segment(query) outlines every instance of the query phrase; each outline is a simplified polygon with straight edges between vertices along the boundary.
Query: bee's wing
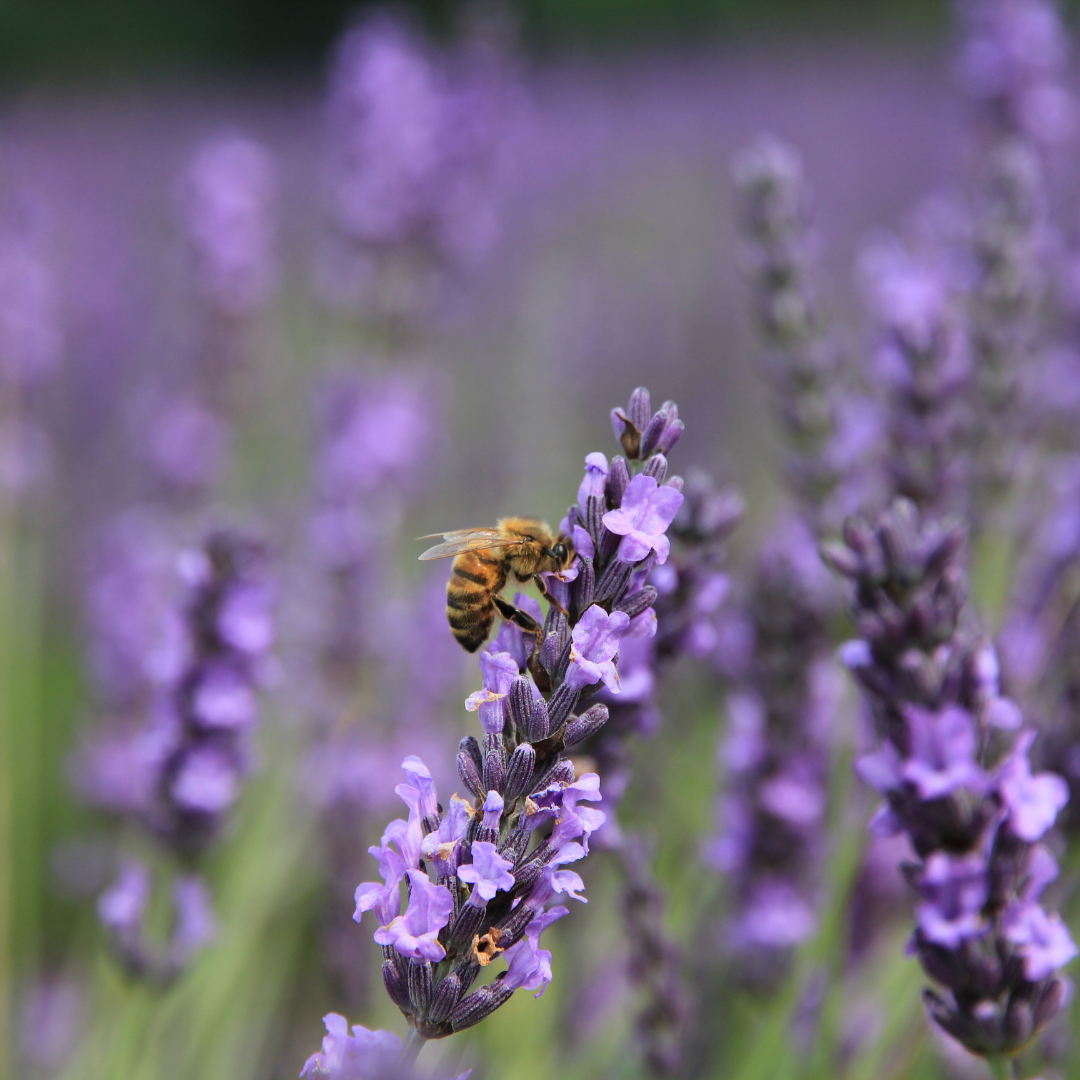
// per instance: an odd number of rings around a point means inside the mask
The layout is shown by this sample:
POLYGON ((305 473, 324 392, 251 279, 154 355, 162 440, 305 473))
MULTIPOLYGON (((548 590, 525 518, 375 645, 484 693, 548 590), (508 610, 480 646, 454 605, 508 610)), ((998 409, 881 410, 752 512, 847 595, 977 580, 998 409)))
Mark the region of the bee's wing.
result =
POLYGON ((505 535, 495 528, 479 528, 458 530, 442 534, 444 542, 430 548, 419 556, 420 561, 426 561, 456 556, 466 552, 512 546, 522 543, 520 538, 505 535))

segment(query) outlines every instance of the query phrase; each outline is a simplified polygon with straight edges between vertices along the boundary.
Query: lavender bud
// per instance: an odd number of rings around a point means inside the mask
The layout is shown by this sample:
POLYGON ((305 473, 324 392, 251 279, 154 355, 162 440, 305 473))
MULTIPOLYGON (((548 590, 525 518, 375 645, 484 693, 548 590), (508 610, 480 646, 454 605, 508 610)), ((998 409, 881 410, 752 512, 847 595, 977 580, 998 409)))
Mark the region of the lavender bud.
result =
POLYGON ((428 1017, 434 1023, 438 1024, 448 1019, 461 996, 462 988, 459 976, 456 971, 446 976, 434 989, 430 1006, 428 1010, 428 1017))
POLYGON ((605 527, 598 546, 597 553, 598 560, 602 564, 607 563, 612 557, 619 547, 620 537, 608 530, 605 527))
POLYGON ((628 404, 627 417, 641 433, 649 424, 652 411, 649 390, 643 386, 639 386, 632 392, 628 404))
POLYGON ((632 619, 641 614, 655 603, 658 596, 657 590, 652 586, 646 585, 639 591, 623 597, 615 606, 615 610, 623 611, 632 619))
POLYGON ((858 577, 861 571, 862 565, 860 560, 855 552, 843 543, 835 541, 828 541, 820 545, 820 554, 824 563, 832 569, 845 577, 853 579, 858 577))
POLYGON ((607 721, 609 717, 609 710, 605 704, 595 704, 583 714, 570 719, 563 734, 563 742, 564 748, 569 749, 595 734, 607 721))
POLYGON ((510 832, 503 844, 498 848, 498 854, 511 862, 516 866, 520 861, 526 852, 531 838, 531 833, 522 826, 510 832))
POLYGON ((462 782, 476 798, 482 798, 485 789, 481 775, 481 771, 478 767, 471 753, 461 750, 457 756, 457 766, 459 776, 462 782))
POLYGON ((511 683, 508 698, 510 717, 519 735, 524 735, 528 730, 534 698, 530 681, 523 677, 518 677, 511 683))
POLYGON ((615 509, 620 507, 624 494, 630 483, 630 475, 626 460, 620 456, 616 456, 611 463, 606 489, 606 498, 608 509, 615 509))
POLYGON ((598 547, 605 530, 602 520, 603 516, 606 511, 605 501, 602 497, 590 495, 586 501, 584 526, 594 542, 598 547))
POLYGON ((462 739, 459 743, 459 752, 466 752, 471 757, 475 764, 478 772, 482 769, 483 757, 479 744, 476 738, 470 735, 462 739))
MULTIPOLYGON (((643 430, 640 442, 639 454, 642 460, 649 458, 656 446, 660 436, 667 426, 666 416, 658 412, 651 419, 643 430)), ((659 476, 657 482, 661 482, 659 476)))
POLYGON ((551 679, 555 677, 562 648, 558 633, 549 633, 545 638, 540 651, 540 663, 551 679))
POLYGON ((580 698, 580 690, 572 688, 565 682, 552 696, 548 704, 550 727, 551 731, 558 731, 572 711, 580 698))
POLYGON ((503 795, 508 803, 513 801, 526 791, 535 769, 536 753, 532 746, 526 742, 517 746, 512 755, 506 771, 503 795))
POLYGON ((431 963, 426 961, 420 964, 411 963, 408 967, 408 993, 416 1014, 423 1015, 428 1011, 431 1002, 433 987, 433 973, 431 963))
POLYGON ((496 982, 482 987, 461 1001, 455 1008, 451 1016, 451 1022, 455 1032, 471 1027, 483 1020, 509 999, 513 992, 502 987, 500 983, 496 982))
MULTIPOLYGON (((500 944, 504 949, 508 949, 520 939, 534 916, 533 910, 523 903, 519 905, 497 923, 495 928, 501 931, 500 944)), ((515 877, 521 871, 515 870, 515 877)))
POLYGON ((610 564, 601 577, 596 587, 596 603, 605 605, 620 598, 625 591, 633 570, 632 564, 617 561, 610 564))
POLYGON ((1038 1033, 1045 1029, 1058 1013, 1064 1001, 1065 995, 1065 986, 1062 980, 1056 979, 1048 988, 1039 1001, 1035 1009, 1033 1024, 1034 1031, 1038 1033))
POLYGON ((574 767, 570 761, 562 759, 552 765, 548 772, 541 777, 539 782, 533 785, 533 794, 540 793, 555 783, 570 784, 575 780, 574 767))
POLYGON ((675 402, 669 400, 664 403, 658 414, 665 418, 665 425, 656 442, 655 450, 667 456, 680 437, 685 427, 684 423, 678 418, 678 412, 675 402))
POLYGON ((592 560, 587 557, 581 557, 578 576, 572 585, 572 594, 575 611, 582 612, 592 604, 595 594, 596 577, 592 560))
POLYGON ((549 736, 551 729, 550 719, 547 704, 542 700, 534 701, 528 732, 528 738, 531 743, 543 742, 549 736))
POLYGON ((682 493, 685 485, 685 481, 683 477, 679 475, 672 475, 666 482, 665 486, 670 487, 679 492, 682 493))
POLYGON ((667 473, 667 460, 663 454, 656 454, 647 461, 642 471, 643 474, 653 477, 659 485, 663 484, 667 473))
POLYGON ((483 787, 485 792, 494 790, 502 794, 505 777, 505 766, 504 762, 505 752, 500 748, 487 751, 483 775, 483 787))
POLYGON ((408 989, 405 981, 400 974, 392 960, 384 960, 382 967, 382 976, 384 985, 389 997, 404 1012, 409 1013, 413 1010, 408 989))
POLYGON ((450 935, 449 942, 450 951, 460 952, 468 947, 479 930, 484 920, 486 911, 486 905, 479 907, 469 904, 465 904, 453 925, 450 935))

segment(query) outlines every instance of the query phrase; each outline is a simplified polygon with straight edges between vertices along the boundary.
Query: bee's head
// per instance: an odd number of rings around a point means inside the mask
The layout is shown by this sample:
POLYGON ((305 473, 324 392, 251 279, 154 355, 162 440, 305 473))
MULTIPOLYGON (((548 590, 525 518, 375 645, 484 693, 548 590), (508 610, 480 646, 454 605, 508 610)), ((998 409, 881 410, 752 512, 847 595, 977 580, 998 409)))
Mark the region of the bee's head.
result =
POLYGON ((545 547, 543 551, 545 555, 552 559, 559 569, 567 567, 574 557, 574 552, 572 543, 567 537, 560 535, 554 544, 550 547, 545 547))

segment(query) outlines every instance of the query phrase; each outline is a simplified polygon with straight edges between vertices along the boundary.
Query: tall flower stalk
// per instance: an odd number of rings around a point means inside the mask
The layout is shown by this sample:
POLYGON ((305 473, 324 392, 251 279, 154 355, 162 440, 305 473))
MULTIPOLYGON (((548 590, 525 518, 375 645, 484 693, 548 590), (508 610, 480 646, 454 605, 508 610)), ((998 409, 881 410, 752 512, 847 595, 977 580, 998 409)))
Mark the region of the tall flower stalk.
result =
MULTIPOLYGON (((177 874, 173 886, 174 932, 166 947, 147 938, 146 918, 153 885, 150 868, 138 860, 124 860, 117 881, 99 898, 98 911, 121 961, 130 971, 154 982, 169 982, 183 970, 191 955, 211 938, 214 929, 209 896, 197 872, 203 855, 224 827, 250 764, 250 740, 259 718, 257 695, 274 634, 271 609, 272 589, 263 545, 236 532, 213 532, 201 548, 185 551, 176 570, 180 576, 171 626, 176 635, 168 644, 174 650, 166 673, 131 702, 138 707, 124 731, 98 735, 87 748, 80 768, 83 790, 92 803, 135 819, 172 857, 177 874)), ((151 668, 164 657, 146 657, 151 668)))
POLYGON ((1032 774, 1028 753, 1037 733, 1024 725, 1016 705, 1001 695, 994 648, 965 615, 965 576, 961 564, 964 530, 922 517, 912 503, 899 499, 871 526, 860 519, 848 519, 843 542, 823 549, 828 563, 854 585, 853 616, 859 636, 845 645, 841 654, 872 705, 881 748, 859 759, 856 770, 885 800, 870 826, 875 835, 906 834, 916 858, 901 869, 919 899, 911 948, 939 988, 924 993, 930 1017, 967 1049, 995 1061, 1015 1055, 1046 1027, 1061 1007, 1066 991, 1057 971, 1078 952, 1063 922, 1040 904, 1043 890, 1059 873, 1049 849, 1039 843, 1068 799, 1068 788, 1056 774, 1032 774))
POLYGON ((480 657, 482 688, 469 697, 465 708, 478 714, 483 737, 462 740, 456 766, 466 793, 441 808, 430 771, 417 756, 404 759, 405 782, 396 789, 409 808, 409 817, 392 822, 372 851, 383 879, 358 886, 356 918, 371 910, 377 919, 376 942, 383 947, 382 976, 388 994, 407 1019, 415 1040, 439 1039, 476 1025, 523 987, 541 994, 552 978, 551 953, 539 946, 543 929, 568 913, 564 905, 548 906, 562 894, 582 901, 583 880, 569 866, 588 855, 590 837, 604 823, 605 813, 585 804, 600 801, 600 776, 590 772, 578 778, 569 755, 606 723, 609 709, 601 703, 576 711, 601 685, 616 693, 620 690, 619 653, 623 638, 655 632, 654 591, 642 583, 653 562, 665 562, 671 546, 665 533, 682 501, 679 482, 665 485, 667 462, 659 447, 672 445, 681 427, 671 409, 654 424, 633 414, 618 417, 624 446, 635 461, 634 474, 624 458, 600 471, 593 454, 575 506, 563 526, 577 554, 568 571, 546 576, 549 601, 547 615, 520 593, 517 602, 536 620, 536 632, 507 621, 480 657), (493 981, 472 990, 481 970, 501 958, 509 964, 493 981), (407 903, 402 911, 401 883, 405 882, 407 903))

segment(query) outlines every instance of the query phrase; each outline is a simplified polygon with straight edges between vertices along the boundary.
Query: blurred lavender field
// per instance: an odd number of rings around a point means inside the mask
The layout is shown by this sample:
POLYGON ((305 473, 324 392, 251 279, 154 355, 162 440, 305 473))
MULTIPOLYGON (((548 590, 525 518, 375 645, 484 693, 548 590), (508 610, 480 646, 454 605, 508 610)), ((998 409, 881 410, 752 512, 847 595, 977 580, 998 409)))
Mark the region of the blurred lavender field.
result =
POLYGON ((1056 974, 1074 955, 1077 854, 1076 600, 1077 230, 1080 185, 1061 25, 1042 0, 978 0, 956 45, 775 45, 528 62, 498 19, 480 19, 448 46, 379 14, 341 38, 322 82, 260 78, 13 92, 0 121, 0 1007, 8 1017, 2 1077, 415 1077, 953 1077, 1078 1075, 1072 983, 1056 974), (444 592, 452 561, 416 561, 443 531, 490 526, 510 514, 546 519, 558 534, 543 551, 544 613, 524 571, 504 592, 526 615, 496 625, 478 664, 451 637, 444 592))

